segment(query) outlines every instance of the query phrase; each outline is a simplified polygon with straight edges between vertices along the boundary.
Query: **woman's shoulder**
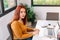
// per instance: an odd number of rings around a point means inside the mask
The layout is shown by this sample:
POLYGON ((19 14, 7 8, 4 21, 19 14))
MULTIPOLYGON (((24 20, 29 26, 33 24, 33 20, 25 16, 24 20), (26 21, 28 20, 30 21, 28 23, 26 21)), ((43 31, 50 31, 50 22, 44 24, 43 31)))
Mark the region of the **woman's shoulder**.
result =
POLYGON ((16 20, 12 22, 12 24, 16 24, 20 23, 16 20))

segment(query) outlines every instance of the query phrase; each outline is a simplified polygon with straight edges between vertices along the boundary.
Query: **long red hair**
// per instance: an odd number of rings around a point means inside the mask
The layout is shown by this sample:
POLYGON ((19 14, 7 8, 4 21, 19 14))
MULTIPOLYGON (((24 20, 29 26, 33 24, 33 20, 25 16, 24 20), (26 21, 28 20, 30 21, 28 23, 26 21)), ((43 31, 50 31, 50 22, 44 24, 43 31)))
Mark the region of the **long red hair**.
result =
MULTIPOLYGON (((13 22, 15 20, 19 20, 20 16, 20 12, 21 8, 24 8, 25 10, 26 11, 26 10, 25 6, 21 5, 19 5, 18 7, 17 5, 13 18, 13 22)), ((24 26, 26 24, 27 18, 27 11, 26 14, 26 15, 24 19, 23 20, 24 26)))

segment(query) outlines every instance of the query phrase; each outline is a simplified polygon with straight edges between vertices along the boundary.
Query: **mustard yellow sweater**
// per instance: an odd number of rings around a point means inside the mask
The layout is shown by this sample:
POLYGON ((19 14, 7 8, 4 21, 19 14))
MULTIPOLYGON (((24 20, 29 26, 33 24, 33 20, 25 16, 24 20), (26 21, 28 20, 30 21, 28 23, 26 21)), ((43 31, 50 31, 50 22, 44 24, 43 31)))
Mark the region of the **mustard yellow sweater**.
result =
POLYGON ((28 31, 32 31, 34 29, 32 28, 26 27, 25 25, 17 21, 13 21, 11 25, 11 27, 13 31, 13 35, 14 39, 18 39, 17 38, 21 39, 25 39, 33 36, 32 33, 28 33, 28 31))

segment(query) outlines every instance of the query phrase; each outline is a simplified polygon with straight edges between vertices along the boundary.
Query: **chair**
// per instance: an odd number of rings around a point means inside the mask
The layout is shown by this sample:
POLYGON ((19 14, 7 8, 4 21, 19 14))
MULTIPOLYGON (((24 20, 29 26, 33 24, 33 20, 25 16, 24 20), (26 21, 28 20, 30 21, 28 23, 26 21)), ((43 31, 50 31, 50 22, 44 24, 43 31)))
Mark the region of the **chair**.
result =
POLYGON ((13 39, 13 33, 11 28, 11 24, 9 23, 7 26, 8 30, 10 34, 10 38, 12 39, 9 40, 21 40, 19 39, 13 39))
POLYGON ((8 30, 9 31, 11 40, 13 40, 13 36, 12 32, 11 25, 10 22, 7 26, 8 30))
POLYGON ((47 12, 47 15, 46 20, 59 20, 59 13, 57 12, 47 12))
MULTIPOLYGON (((58 24, 59 22, 58 23, 59 17, 59 13, 55 12, 47 12, 47 15, 46 20, 56 20, 58 24)), ((54 28, 52 29, 53 28, 48 28, 48 36, 53 34, 54 37, 55 35, 54 28)))

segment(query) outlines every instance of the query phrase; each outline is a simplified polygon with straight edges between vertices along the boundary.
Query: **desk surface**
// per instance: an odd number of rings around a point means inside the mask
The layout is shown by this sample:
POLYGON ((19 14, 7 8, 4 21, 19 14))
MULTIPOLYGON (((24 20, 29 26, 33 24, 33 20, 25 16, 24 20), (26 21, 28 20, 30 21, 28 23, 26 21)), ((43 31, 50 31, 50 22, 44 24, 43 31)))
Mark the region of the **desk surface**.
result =
POLYGON ((58 27, 57 21, 45 20, 37 20, 36 28, 40 30, 39 34, 38 34, 32 37, 34 38, 31 40, 57 40, 57 35, 59 26, 58 27), (50 24, 56 27, 54 28, 55 34, 55 36, 56 38, 51 38, 47 37, 47 28, 42 28, 42 26, 48 26, 46 25, 50 24))

